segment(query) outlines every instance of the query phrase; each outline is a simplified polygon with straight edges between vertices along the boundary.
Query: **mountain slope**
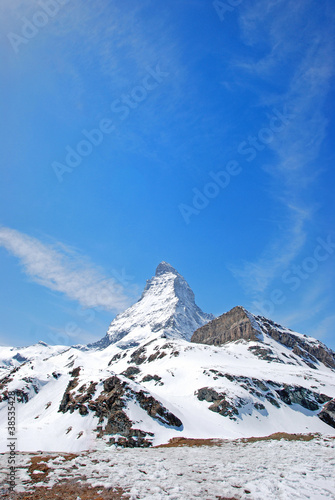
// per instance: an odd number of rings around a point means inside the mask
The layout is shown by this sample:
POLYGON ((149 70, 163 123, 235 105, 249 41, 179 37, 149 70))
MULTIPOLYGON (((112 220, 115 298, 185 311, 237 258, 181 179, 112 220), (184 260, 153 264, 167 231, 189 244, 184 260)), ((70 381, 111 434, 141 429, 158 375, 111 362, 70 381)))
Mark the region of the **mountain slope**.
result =
MULTIPOLYGON (((272 339, 292 350, 292 353, 301 358, 306 364, 312 368, 316 368, 316 363, 321 362, 331 368, 335 369, 335 355, 333 351, 316 339, 295 332, 276 323, 271 320, 261 316, 255 316, 240 306, 236 306, 230 311, 213 320, 195 331, 190 341, 212 345, 222 345, 231 341, 242 339, 249 341, 256 340, 266 344, 266 340, 272 339)), ((270 349, 263 348, 263 352, 259 353, 271 360, 272 353, 270 349)))
POLYGON ((158 266, 154 277, 148 280, 145 288, 139 301, 115 318, 112 322, 105 337, 89 347, 104 348, 111 344, 117 343, 124 348, 137 345, 142 341, 153 336, 163 335, 167 338, 182 338, 189 340, 196 329, 213 319, 213 315, 204 313, 195 303, 194 293, 185 280, 169 263, 161 262, 158 266))
MULTIPOLYGON (((144 447, 167 442, 171 437, 181 436, 192 438, 233 438, 268 435, 275 432, 335 434, 335 353, 315 339, 292 331, 260 316, 255 316, 239 305, 216 319, 205 314, 195 305, 193 293, 182 276, 168 264, 160 263, 154 276, 147 284, 140 300, 112 322, 106 337, 88 349, 54 347, 38 344, 19 355, 16 349, 5 353, 6 372, 0 381, 0 425, 6 428, 8 392, 16 392, 18 411, 18 448, 23 451, 78 451, 111 445, 134 447, 144 447)), ((0 442, 0 451, 6 451, 6 435, 0 442)))
POLYGON ((0 346, 0 379, 12 370, 19 367, 21 364, 34 359, 42 359, 47 358, 60 352, 66 351, 70 347, 64 346, 50 346, 41 341, 36 344, 24 347, 18 347, 0 346))
MULTIPOLYGON (((330 400, 335 397, 335 372, 321 363, 314 369, 308 366, 288 348, 267 337, 264 342, 239 340, 218 346, 190 343, 182 339, 170 339, 158 338, 129 349, 120 349, 114 344, 103 350, 92 351, 69 350, 38 362, 30 361, 22 365, 1 382, 0 425, 6 426, 8 390, 17 393, 19 422, 18 441, 20 450, 77 451, 117 443, 123 446, 145 446, 167 442, 171 437, 182 436, 190 438, 232 438, 267 435, 276 432, 320 432, 324 434, 335 434, 334 429, 325 418, 321 420, 318 415, 330 400), (263 348, 271 348, 272 360, 265 359, 258 351, 263 348)), ((2 452, 7 444, 4 440, 0 445, 2 452)))

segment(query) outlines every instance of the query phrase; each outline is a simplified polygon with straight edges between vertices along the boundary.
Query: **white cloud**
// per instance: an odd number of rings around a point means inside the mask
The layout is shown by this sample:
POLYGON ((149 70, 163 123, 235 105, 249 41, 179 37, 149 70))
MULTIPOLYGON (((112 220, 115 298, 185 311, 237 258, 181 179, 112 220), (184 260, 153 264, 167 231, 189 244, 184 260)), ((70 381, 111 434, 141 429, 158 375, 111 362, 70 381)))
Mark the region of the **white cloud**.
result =
POLYGON ((90 308, 100 307, 106 310, 117 312, 122 311, 131 304, 131 290, 127 291, 124 287, 113 278, 106 276, 101 269, 93 265, 84 257, 62 244, 51 245, 42 243, 37 239, 9 228, 0 227, 0 245, 4 247, 13 255, 18 258, 25 273, 35 282, 51 290, 65 294, 70 299, 79 302, 83 307, 90 308))

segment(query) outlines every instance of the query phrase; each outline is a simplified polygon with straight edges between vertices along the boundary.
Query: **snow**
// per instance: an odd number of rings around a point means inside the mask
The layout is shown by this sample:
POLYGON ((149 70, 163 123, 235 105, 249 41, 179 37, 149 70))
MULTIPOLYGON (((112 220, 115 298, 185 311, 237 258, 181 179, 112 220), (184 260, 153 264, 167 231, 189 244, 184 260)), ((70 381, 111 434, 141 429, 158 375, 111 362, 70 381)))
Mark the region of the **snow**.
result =
POLYGON ((0 378, 4 377, 10 370, 19 366, 26 361, 41 358, 47 358, 60 352, 64 352, 70 348, 66 346, 50 346, 41 341, 36 344, 24 347, 20 347, 0 346, 0 378))
MULTIPOLYGON (((219 497, 259 500, 315 499, 334 499, 335 485, 334 475, 335 465, 334 439, 319 437, 310 441, 299 441, 273 440, 248 443, 237 441, 225 441, 214 446, 138 449, 109 449, 103 448, 80 455, 71 460, 63 460, 61 456, 55 455, 46 463, 50 469, 48 477, 48 485, 53 485, 63 479, 78 478, 83 475, 87 477, 87 482, 93 486, 114 487, 122 487, 129 493, 132 500, 151 500, 212 499, 219 497)), ((22 482, 30 479, 27 472, 31 456, 27 454, 18 454, 17 459, 17 490, 29 492, 29 485, 22 482)), ((5 480, 7 455, 3 453, 0 457, 0 482, 5 480)))
MULTIPOLYGON (((173 437, 235 439, 240 437, 263 436, 276 432, 316 432, 326 435, 335 433, 334 429, 318 418, 319 410, 311 411, 297 404, 289 405, 277 398, 278 408, 262 395, 255 395, 253 379, 276 384, 302 387, 331 398, 335 397, 335 371, 319 362, 314 370, 289 348, 277 342, 267 333, 263 323, 267 319, 254 316, 245 310, 255 328, 262 332, 261 341, 234 341, 221 346, 190 343, 189 339, 194 330, 212 317, 202 312, 195 304, 193 292, 182 276, 168 264, 163 262, 158 267, 155 275, 147 284, 140 300, 112 322, 108 334, 96 348, 80 349, 75 347, 51 346, 41 343, 25 348, 1 348, 3 375, 9 374, 2 391, 23 390, 29 399, 27 403, 17 403, 18 447, 20 451, 46 450, 50 451, 77 452, 94 449, 98 442, 103 444, 111 436, 105 436, 99 441, 97 436, 98 417, 88 408, 88 415, 80 415, 78 410, 63 413, 58 410, 74 369, 80 367, 77 386, 72 391, 74 397, 82 385, 97 384, 92 400, 97 399, 103 390, 103 382, 115 374, 129 385, 134 392, 146 391, 170 412, 182 421, 183 425, 179 430, 161 423, 140 407, 136 399, 128 399, 125 411, 133 423, 134 428, 154 433, 153 444, 165 443, 173 437), (241 399, 244 403, 235 420, 210 410, 211 402, 198 400, 197 392, 202 388, 211 388, 231 401, 241 399), (272 350, 272 360, 261 359, 253 350, 253 346, 272 350), (122 375, 130 366, 139 368, 132 380, 122 375), (255 403, 261 403, 265 408, 256 409, 255 403), (247 384, 235 377, 245 377, 247 384), (149 375, 155 379, 143 381, 149 375)), ((7 417, 7 401, 0 398, 0 426, 6 429, 7 417)), ((6 435, 0 438, 0 451, 6 450, 6 435)), ((296 333, 272 323, 273 328, 296 335, 296 333)), ((313 345, 317 340, 298 334, 313 345)))
MULTIPOLYGON (((145 346, 146 361, 139 365, 140 372, 134 382, 120 375, 135 391, 142 390, 147 391, 183 422, 182 431, 164 426, 152 418, 133 401, 128 402, 127 415, 135 421, 134 428, 155 433, 154 444, 166 443, 171 437, 182 436, 190 438, 232 438, 269 435, 274 432, 319 432, 325 434, 335 434, 334 430, 317 417, 317 412, 308 412, 299 405, 282 405, 278 409, 264 398, 265 411, 250 410, 253 401, 258 400, 239 384, 224 377, 217 377, 212 370, 236 376, 242 376, 309 388, 313 387, 316 392, 326 394, 331 397, 335 396, 335 372, 322 365, 316 371, 299 362, 290 365, 265 361, 254 356, 248 349, 249 342, 234 342, 221 347, 193 344, 181 339, 177 340, 158 338, 145 346), (235 421, 209 410, 210 403, 198 400, 194 393, 202 387, 210 387, 233 397, 240 397, 250 402, 235 421), (153 381, 141 382, 144 375, 159 375, 162 386, 153 381), (159 352, 167 353, 164 357, 148 362, 149 355, 159 352)), ((114 374, 120 374, 130 366, 131 356, 137 348, 120 351, 126 356, 107 366, 114 353, 121 350, 112 345, 101 351, 81 351, 71 349, 38 363, 28 362, 19 369, 8 384, 8 390, 29 388, 30 402, 18 404, 18 449, 25 451, 47 450, 52 451, 77 452, 94 448, 96 444, 95 430, 99 420, 90 410, 88 415, 82 417, 78 411, 63 413, 57 411, 70 378, 69 372, 77 366, 81 367, 77 389, 84 384, 89 385, 91 381, 97 382, 95 400, 103 390, 102 382, 114 374), (41 388, 37 395, 23 378, 33 377, 33 383, 41 388), (57 380, 52 376, 54 372, 62 374, 57 380), (53 403, 47 408, 49 402, 53 403)), ((0 403, 0 424, 5 427, 6 417, 6 400, 0 403)), ((278 356, 286 349, 269 337, 269 344, 278 356)), ((5 451, 5 436, 0 443, 0 451, 5 451)))
POLYGON ((155 275, 147 284, 139 301, 115 318, 111 323, 105 338, 92 346, 97 347, 105 347, 109 344, 114 343, 123 348, 138 344, 142 341, 149 338, 152 333, 157 337, 157 332, 169 338, 182 338, 189 340, 195 330, 214 318, 213 315, 204 313, 195 303, 194 294, 185 279, 169 264, 162 262, 157 268, 155 275))

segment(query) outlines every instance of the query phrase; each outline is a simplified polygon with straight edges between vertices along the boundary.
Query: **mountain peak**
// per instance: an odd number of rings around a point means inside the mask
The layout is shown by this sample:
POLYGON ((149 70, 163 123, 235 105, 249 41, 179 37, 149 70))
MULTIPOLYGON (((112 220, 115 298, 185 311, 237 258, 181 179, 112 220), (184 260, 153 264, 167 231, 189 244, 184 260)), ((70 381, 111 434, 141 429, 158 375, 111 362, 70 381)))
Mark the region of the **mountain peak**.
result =
POLYGON ((157 267, 156 269, 155 276, 160 276, 167 273, 171 273, 177 275, 179 274, 173 266, 172 266, 168 263, 164 261, 162 261, 157 267))
POLYGON ((155 275, 148 281, 138 302, 116 317, 112 322, 105 337, 93 345, 93 347, 104 348, 111 344, 118 343, 118 346, 123 348, 132 345, 136 345, 152 336, 164 336, 170 338, 182 338, 189 341, 195 330, 214 318, 213 315, 204 313, 196 304, 194 294, 187 282, 169 263, 163 261, 158 265, 155 275))

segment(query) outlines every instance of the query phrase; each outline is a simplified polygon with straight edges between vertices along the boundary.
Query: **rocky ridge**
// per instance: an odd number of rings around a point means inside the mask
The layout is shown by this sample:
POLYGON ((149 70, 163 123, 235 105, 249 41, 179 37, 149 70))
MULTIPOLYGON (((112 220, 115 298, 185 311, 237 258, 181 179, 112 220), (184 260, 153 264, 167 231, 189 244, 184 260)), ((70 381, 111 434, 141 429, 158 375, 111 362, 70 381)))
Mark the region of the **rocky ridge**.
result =
POLYGON ((9 348, 3 352, 3 374, 0 383, 0 425, 6 426, 8 393, 12 391, 16 393, 20 419, 18 437, 21 449, 29 451, 41 449, 74 452, 100 446, 146 447, 163 443, 174 437, 199 438, 230 438, 268 435, 275 432, 306 432, 335 433, 335 353, 317 340, 287 329, 267 318, 256 316, 239 306, 217 318, 205 314, 196 306, 193 293, 183 277, 167 263, 160 263, 152 280, 148 281, 140 300, 112 322, 109 332, 100 342, 85 349, 57 346, 52 348, 41 343, 27 348, 9 348))
POLYGON ((279 343, 292 350, 292 352, 298 356, 309 366, 314 369, 320 362, 331 368, 335 368, 335 353, 321 342, 309 337, 294 332, 262 316, 255 316, 240 306, 236 306, 228 312, 211 321, 194 332, 191 338, 191 342, 220 346, 233 341, 241 340, 258 342, 259 346, 253 346, 254 351, 261 356, 271 355, 271 350, 265 348, 261 345, 266 343, 264 338, 269 337, 279 343))

